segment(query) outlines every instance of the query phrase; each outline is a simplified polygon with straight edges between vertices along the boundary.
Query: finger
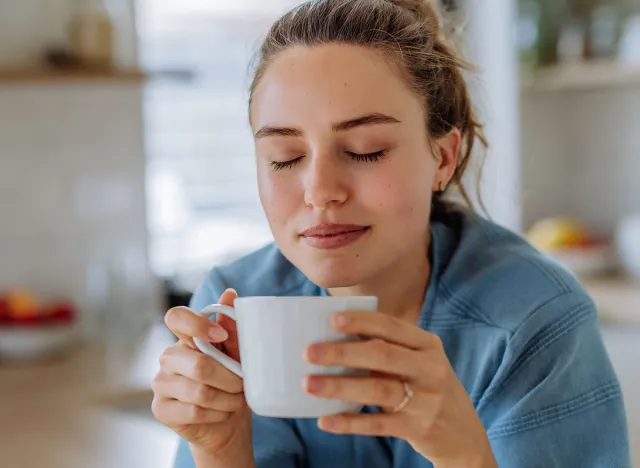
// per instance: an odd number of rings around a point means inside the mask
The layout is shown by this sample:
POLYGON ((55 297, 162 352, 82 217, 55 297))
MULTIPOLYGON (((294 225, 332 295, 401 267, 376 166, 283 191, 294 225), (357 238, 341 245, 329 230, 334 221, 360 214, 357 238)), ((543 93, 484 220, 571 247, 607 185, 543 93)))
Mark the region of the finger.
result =
POLYGON ((202 383, 198 383, 182 376, 171 375, 159 373, 152 383, 152 389, 154 393, 161 396, 178 400, 182 402, 210 409, 226 412, 234 412, 238 411, 246 406, 246 401, 243 393, 231 394, 202 383))
POLYGON ((355 434, 359 435, 404 438, 407 438, 409 434, 407 417, 400 413, 392 413, 370 414, 345 414, 333 416, 327 416, 319 418, 318 423, 318 427, 325 431, 337 434, 355 434))
POLYGON ((228 393, 238 394, 243 392, 243 383, 242 379, 227 369, 212 358, 198 351, 185 346, 176 345, 166 350, 160 358, 160 366, 162 371, 168 374, 173 374, 180 375, 198 383, 201 383, 221 390, 228 393))
POLYGON ((228 306, 233 307, 235 299, 239 296, 238 295, 234 288, 227 288, 222 294, 219 299, 218 302, 219 304, 228 306))
POLYGON ((339 331, 352 335, 359 335, 371 338, 377 338, 416 350, 426 349, 433 347, 437 347, 440 341, 437 335, 428 332, 406 321, 394 317, 379 313, 364 312, 358 311, 349 311, 334 315, 332 319, 333 326, 339 331))
POLYGON ((341 400, 366 405, 394 408, 401 404, 405 398, 405 391, 404 384, 398 380, 382 378, 355 378, 317 375, 306 377, 305 388, 308 393, 324 398, 341 400))
POLYGON ((192 337, 208 341, 219 342, 225 341, 228 337, 228 333, 218 324, 201 315, 197 314, 187 307, 176 307, 169 310, 165 316, 165 322, 167 326, 179 339, 190 343, 192 337))
POLYGON ((326 366, 339 366, 383 372, 392 375, 414 378, 420 377, 425 371, 423 367, 425 359, 423 353, 377 339, 365 341, 353 342, 329 342, 313 344, 306 348, 305 359, 312 364, 326 366))
POLYGON ((225 421, 230 417, 231 413, 223 412, 205 408, 174 400, 158 397, 153 400, 152 407, 152 411, 155 418, 161 423, 169 427, 183 425, 214 423, 225 421))
MULTIPOLYGON (((232 358, 240 362, 240 355, 237 324, 233 319, 221 314, 217 314, 216 322, 226 330, 229 336, 229 337, 224 343, 224 352, 232 358)), ((219 300, 219 303, 226 305, 233 306, 235 300, 238 296, 237 292, 233 289, 229 288, 222 295, 219 300)))

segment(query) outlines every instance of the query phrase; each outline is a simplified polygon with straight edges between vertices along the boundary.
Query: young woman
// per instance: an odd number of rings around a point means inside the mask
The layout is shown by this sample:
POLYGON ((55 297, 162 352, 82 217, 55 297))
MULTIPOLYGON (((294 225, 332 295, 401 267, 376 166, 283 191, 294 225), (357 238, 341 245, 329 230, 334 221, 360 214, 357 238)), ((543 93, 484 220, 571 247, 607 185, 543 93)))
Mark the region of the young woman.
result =
POLYGON ((447 200, 464 194, 461 183, 476 142, 484 140, 463 79, 464 65, 445 39, 435 5, 427 0, 314 0, 301 5, 275 23, 261 49, 250 101, 250 120, 255 136, 260 196, 276 243, 226 266, 214 268, 193 298, 191 307, 169 310, 165 321, 180 340, 161 357, 161 369, 154 382, 154 415, 183 438, 175 467, 258 468, 506 467, 619 468, 630 466, 624 408, 619 385, 599 335, 596 308, 577 280, 514 234, 447 200), (210 322, 193 312, 215 302, 232 304, 236 295, 378 295, 379 315, 348 311, 335 317, 335 328, 372 339, 346 344, 319 343, 308 348, 304 358, 317 365, 336 365, 373 370, 372 378, 360 379, 309 376, 304 386, 311 394, 365 404, 362 413, 307 420, 270 419, 252 415, 244 400, 241 380, 195 348, 191 337, 213 340, 238 359, 237 333, 231 321, 210 322))

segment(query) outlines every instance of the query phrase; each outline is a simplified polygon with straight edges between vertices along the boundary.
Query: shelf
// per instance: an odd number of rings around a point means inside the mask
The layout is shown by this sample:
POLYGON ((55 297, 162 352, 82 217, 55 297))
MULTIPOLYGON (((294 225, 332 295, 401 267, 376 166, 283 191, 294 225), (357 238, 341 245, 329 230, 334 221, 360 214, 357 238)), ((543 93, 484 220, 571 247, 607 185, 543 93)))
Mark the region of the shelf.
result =
POLYGON ((614 61, 605 60, 599 61, 568 64, 548 68, 529 73, 523 73, 521 77, 523 91, 529 92, 585 91, 603 89, 611 89, 626 87, 640 86, 640 65, 631 66, 614 61))
POLYGON ((18 69, 20 68, 0 68, 0 85, 6 84, 17 85, 50 84, 94 84, 98 83, 111 84, 141 84, 147 79, 147 75, 141 70, 121 70, 97 71, 83 70, 79 71, 30 68, 18 69))

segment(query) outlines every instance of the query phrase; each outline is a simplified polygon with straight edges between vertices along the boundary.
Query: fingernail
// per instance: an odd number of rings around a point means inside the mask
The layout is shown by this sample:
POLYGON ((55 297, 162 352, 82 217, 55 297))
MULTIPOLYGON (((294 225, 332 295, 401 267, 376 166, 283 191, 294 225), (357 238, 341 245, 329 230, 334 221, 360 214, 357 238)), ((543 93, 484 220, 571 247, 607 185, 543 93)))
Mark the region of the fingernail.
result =
POLYGON ((237 297, 238 295, 237 291, 233 288, 227 288, 225 292, 229 292, 234 293, 237 297))
POLYGON ((323 353, 322 346, 317 344, 313 345, 311 345, 307 348, 307 352, 308 358, 312 361, 317 361, 321 359, 323 353))
POLYGON ((330 417, 324 417, 320 419, 319 424, 321 428, 322 429, 326 430, 330 430, 336 427, 337 422, 336 418, 330 417))
POLYGON ((323 382, 321 377, 316 377, 312 376, 307 378, 307 383, 306 381, 308 391, 313 392, 320 392, 323 386, 323 382))
POLYGON ((339 327, 344 327, 350 324, 351 323, 351 319, 347 316, 344 314, 336 314, 334 318, 334 323, 339 327))
POLYGON ((208 334, 211 339, 215 342, 222 342, 226 340, 229 336, 226 330, 225 329, 218 326, 214 326, 216 327, 210 327, 208 331, 208 334))

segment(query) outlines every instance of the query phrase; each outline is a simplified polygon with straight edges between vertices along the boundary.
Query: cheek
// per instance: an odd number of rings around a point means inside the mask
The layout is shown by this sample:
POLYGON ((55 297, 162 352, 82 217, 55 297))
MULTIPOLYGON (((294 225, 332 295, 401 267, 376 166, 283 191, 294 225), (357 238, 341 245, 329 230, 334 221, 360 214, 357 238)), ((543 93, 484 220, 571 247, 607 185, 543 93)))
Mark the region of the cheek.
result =
POLYGON ((284 224, 287 220, 291 220, 301 195, 299 194, 295 184, 293 184, 280 174, 265 170, 258 173, 258 185, 260 200, 266 215, 273 227, 284 224))
POLYGON ((431 200, 431 187, 428 181, 428 176, 419 174, 414 171, 410 173, 403 171, 394 175, 389 172, 383 174, 375 181, 374 188, 370 186, 368 190, 369 195, 369 205, 384 217, 411 224, 414 220, 420 223, 429 215, 431 200))

